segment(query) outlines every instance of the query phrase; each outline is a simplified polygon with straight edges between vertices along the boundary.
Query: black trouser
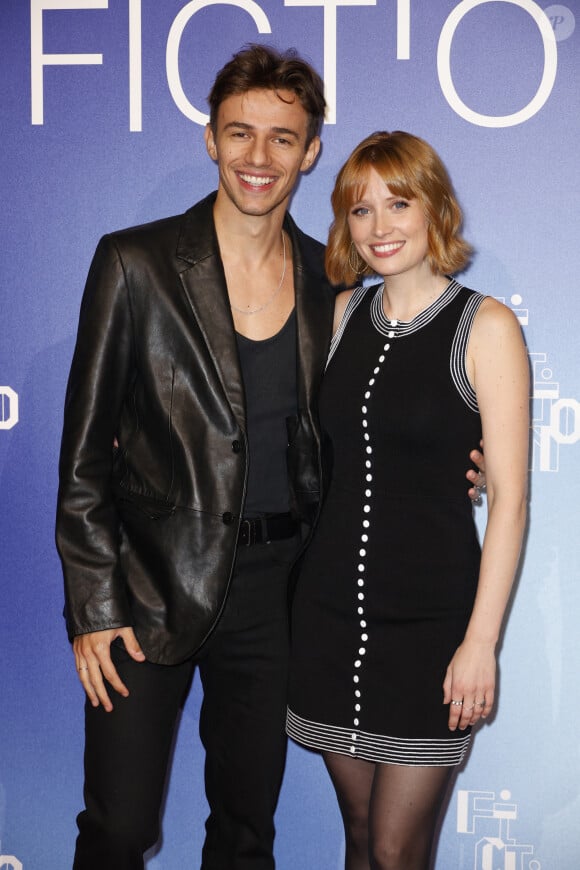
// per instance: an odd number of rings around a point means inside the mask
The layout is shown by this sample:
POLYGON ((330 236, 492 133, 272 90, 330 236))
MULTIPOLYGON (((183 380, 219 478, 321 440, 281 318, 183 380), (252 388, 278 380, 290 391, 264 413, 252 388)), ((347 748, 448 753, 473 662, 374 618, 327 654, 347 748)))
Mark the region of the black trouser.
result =
POLYGON ((288 652, 287 576, 298 545, 295 538, 239 549, 231 590, 218 626, 198 657, 174 667, 134 662, 117 642, 112 647, 113 660, 130 692, 128 699, 114 697, 112 714, 86 703, 85 794, 86 809, 78 817, 79 832, 74 870, 137 870, 143 867, 143 855, 159 838, 159 814, 175 723, 195 666, 199 666, 204 692, 199 731, 206 751, 205 784, 210 808, 203 851, 202 870, 273 870, 273 820, 285 762, 286 739, 284 734, 288 652))

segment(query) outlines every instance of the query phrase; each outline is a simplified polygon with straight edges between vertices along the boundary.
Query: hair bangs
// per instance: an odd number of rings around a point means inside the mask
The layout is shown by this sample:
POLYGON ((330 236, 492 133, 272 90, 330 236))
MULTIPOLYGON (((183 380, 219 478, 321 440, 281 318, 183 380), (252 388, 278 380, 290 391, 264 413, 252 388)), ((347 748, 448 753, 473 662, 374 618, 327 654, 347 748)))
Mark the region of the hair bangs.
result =
POLYGON ((406 171, 398 155, 385 148, 379 147, 373 144, 362 150, 357 154, 345 175, 342 207, 348 209, 355 203, 364 200, 369 177, 369 170, 374 169, 393 195, 402 197, 406 199, 413 199, 419 196, 419 185, 414 185, 413 180, 406 171))

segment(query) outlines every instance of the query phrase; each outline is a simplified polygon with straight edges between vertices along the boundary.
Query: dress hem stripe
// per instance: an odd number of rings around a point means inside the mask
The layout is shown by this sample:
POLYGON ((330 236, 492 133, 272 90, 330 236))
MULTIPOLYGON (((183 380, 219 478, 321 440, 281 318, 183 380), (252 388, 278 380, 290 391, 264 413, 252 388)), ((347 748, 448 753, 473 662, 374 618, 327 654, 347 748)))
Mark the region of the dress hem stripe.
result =
POLYGON ((355 729, 351 729, 314 722, 298 716, 288 707, 286 728, 288 735, 299 744, 315 750, 335 752, 366 761, 395 764, 407 766, 455 766, 461 763, 469 745, 471 734, 457 738, 441 739, 409 739, 379 735, 355 729))

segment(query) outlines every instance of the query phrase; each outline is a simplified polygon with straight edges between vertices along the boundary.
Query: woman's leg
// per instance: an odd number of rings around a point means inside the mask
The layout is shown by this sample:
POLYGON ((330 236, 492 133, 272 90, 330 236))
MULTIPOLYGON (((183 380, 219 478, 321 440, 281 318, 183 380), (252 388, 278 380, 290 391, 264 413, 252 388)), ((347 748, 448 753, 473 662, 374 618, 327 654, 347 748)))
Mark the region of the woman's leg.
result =
POLYGON ((335 789, 344 825, 346 845, 345 870, 369 870, 369 844, 368 840, 369 824, 369 808, 376 764, 360 760, 336 753, 326 752, 323 757, 335 789))
POLYGON ((436 824, 443 801, 454 767, 429 767, 376 764, 372 788, 369 813, 369 843, 370 867, 374 870, 428 870, 436 824))
POLYGON ((345 870, 428 870, 437 820, 449 782, 454 771, 454 767, 424 767, 371 763, 336 753, 326 752, 323 757, 335 789, 344 825, 346 845, 345 870))

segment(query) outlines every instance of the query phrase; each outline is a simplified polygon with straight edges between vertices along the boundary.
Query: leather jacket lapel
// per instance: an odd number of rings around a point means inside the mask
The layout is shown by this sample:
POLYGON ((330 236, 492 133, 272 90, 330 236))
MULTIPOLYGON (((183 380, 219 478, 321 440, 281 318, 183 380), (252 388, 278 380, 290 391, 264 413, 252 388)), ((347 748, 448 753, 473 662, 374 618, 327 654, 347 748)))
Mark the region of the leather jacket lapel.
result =
POLYGON ((213 219, 213 205, 216 194, 212 194, 192 209, 186 213, 176 255, 189 263, 179 275, 197 323, 202 333, 226 397, 239 424, 245 429, 246 420, 244 391, 233 322, 224 274, 213 219))
MULTIPOLYGON (((214 193, 186 213, 176 255, 188 264, 179 275, 194 316, 202 332, 225 394, 240 425, 245 429, 246 418, 244 389, 235 336, 235 332, 213 218, 214 193)), ((311 248, 314 243, 300 231, 290 216, 286 215, 284 226, 292 241, 294 264, 294 275, 298 333, 298 403, 301 408, 314 408, 330 343, 330 325, 332 321, 332 294, 318 257, 311 248)))

